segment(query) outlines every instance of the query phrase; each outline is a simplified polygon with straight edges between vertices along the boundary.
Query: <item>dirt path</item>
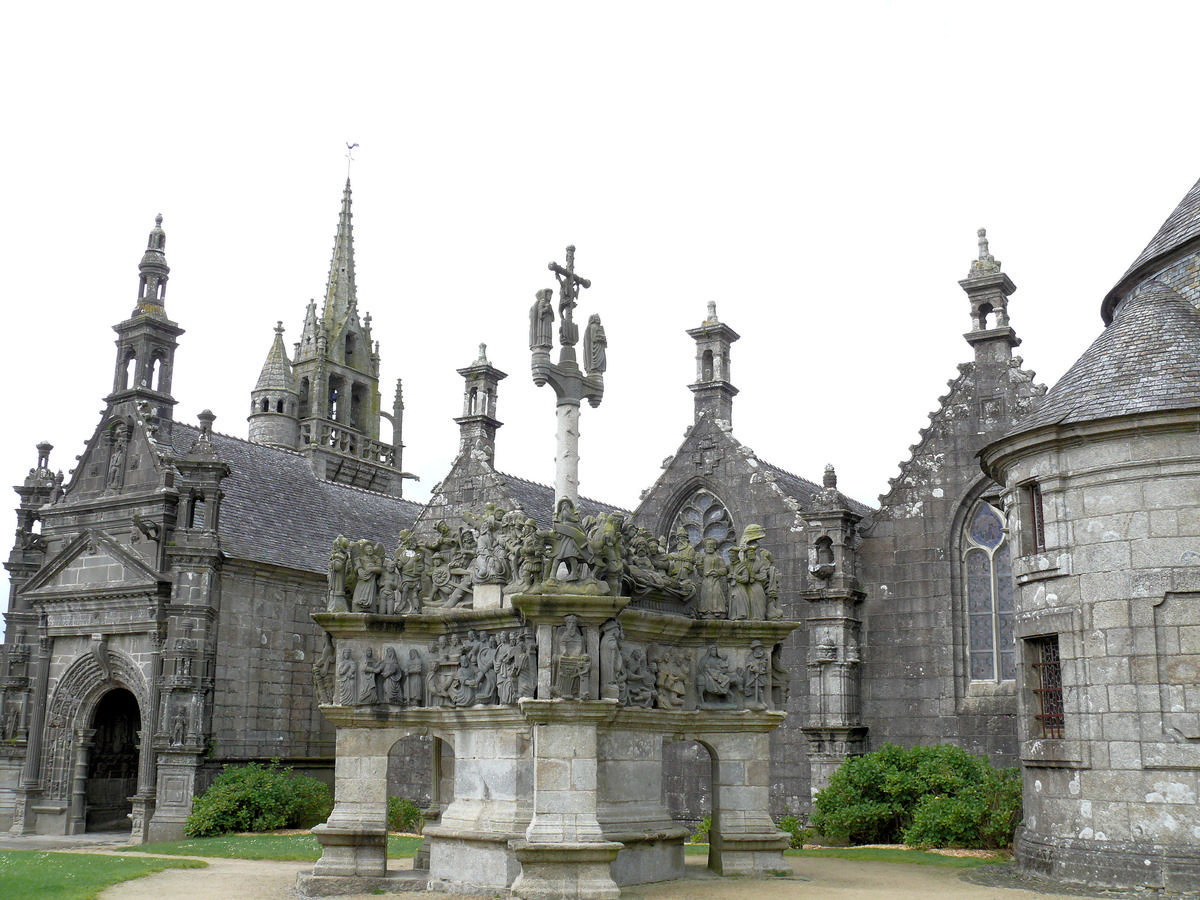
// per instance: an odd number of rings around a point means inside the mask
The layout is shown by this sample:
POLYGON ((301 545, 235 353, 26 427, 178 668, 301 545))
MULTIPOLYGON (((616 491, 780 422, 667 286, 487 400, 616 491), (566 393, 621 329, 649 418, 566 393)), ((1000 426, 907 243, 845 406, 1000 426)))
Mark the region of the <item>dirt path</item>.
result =
MULTIPOLYGON (((704 870, 702 857, 688 863, 689 876, 686 880, 623 890, 621 900, 818 900, 873 897, 891 900, 1074 900, 1099 894, 1046 892, 1018 883, 1007 868, 968 870, 968 878, 979 880, 978 873, 987 872, 981 884, 962 879, 963 870, 908 864, 788 857, 794 874, 790 877, 721 879, 704 870)), ((233 860, 208 858, 208 870, 169 870, 109 888, 99 895, 100 900, 171 900, 185 896, 189 900, 297 900, 296 875, 307 868, 304 863, 233 860)), ((463 896, 438 893, 401 894, 424 900, 466 900, 463 896)), ((364 894, 347 897, 342 900, 372 900, 379 895, 364 894)), ((407 866, 407 860, 393 860, 388 864, 396 869, 407 866)))

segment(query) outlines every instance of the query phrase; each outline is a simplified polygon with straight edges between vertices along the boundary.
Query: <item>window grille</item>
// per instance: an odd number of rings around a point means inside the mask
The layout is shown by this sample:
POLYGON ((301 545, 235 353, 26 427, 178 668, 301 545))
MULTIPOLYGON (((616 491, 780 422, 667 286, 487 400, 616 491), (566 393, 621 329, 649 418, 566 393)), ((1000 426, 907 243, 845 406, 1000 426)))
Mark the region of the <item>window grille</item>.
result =
POLYGON ((1034 717, 1042 738, 1063 739, 1065 720, 1058 635, 1048 635, 1029 640, 1034 658, 1032 663, 1036 686, 1033 690, 1038 702, 1038 711, 1034 717))

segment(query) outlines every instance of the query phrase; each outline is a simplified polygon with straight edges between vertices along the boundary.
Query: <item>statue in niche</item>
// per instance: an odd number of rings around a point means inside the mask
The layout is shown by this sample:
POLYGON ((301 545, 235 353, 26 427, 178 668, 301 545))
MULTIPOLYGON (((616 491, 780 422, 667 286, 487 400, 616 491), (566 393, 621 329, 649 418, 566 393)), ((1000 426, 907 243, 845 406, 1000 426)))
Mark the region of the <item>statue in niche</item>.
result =
POLYGON ((729 568, 719 550, 716 539, 709 537, 702 542, 702 552, 697 563, 700 580, 697 614, 702 619, 725 619, 728 613, 727 579, 729 568))
POLYGON ((584 337, 584 358, 585 368, 588 374, 601 374, 605 372, 607 367, 606 354, 607 340, 604 328, 598 314, 592 313, 589 318, 584 337))
POLYGON ((467 646, 459 656, 458 665, 449 677, 446 694, 452 707, 460 708, 472 705, 475 699, 475 693, 474 688, 477 681, 477 672, 475 668, 474 647, 467 646))
POLYGON ((395 648, 390 646, 385 651, 380 673, 383 684, 383 701, 392 705, 404 705, 404 673, 395 648))
POLYGON ((569 614, 564 617, 564 623, 558 641, 557 677, 555 684, 555 696, 572 699, 590 699, 588 680, 591 670, 591 657, 586 651, 586 643, 576 615, 569 614))
POLYGON ((593 569, 595 577, 608 585, 610 595, 619 595, 624 569, 624 562, 621 543, 621 534, 624 518, 618 513, 602 513, 591 522, 591 527, 586 529, 589 537, 589 547, 593 556, 593 569))
POLYGON ((684 709, 690 665, 686 651, 669 648, 661 653, 655 664, 658 691, 657 696, 658 706, 663 709, 674 710, 684 709))
POLYGON ((624 658, 626 676, 622 701, 623 705, 644 708, 653 708, 655 700, 656 677, 643 650, 638 647, 632 647, 624 658))
POLYGON ((705 709, 731 708, 736 702, 734 691, 736 687, 736 680, 726 656, 721 653, 716 644, 710 644, 705 655, 700 661, 697 673, 697 684, 700 708, 705 709))
POLYGON ((610 619, 601 626, 601 634, 599 646, 600 678, 600 699, 612 699, 619 700, 624 696, 626 688, 626 674, 621 645, 623 634, 620 623, 615 619, 610 619))
POLYGON ((668 556, 668 575, 681 583, 692 581, 696 570, 696 553, 686 529, 680 527, 675 534, 676 547, 668 556))
POLYGON ((349 608, 347 601, 347 574, 350 563, 350 541, 340 534, 334 541, 330 559, 328 574, 328 592, 327 611, 332 613, 337 612, 347 612, 349 608))
POLYGON ((354 545, 356 583, 353 590, 352 601, 353 612, 376 612, 380 580, 383 574, 385 556, 383 544, 373 544, 369 541, 363 540, 354 545))
POLYGON ((425 669, 425 662, 420 651, 416 647, 409 649, 409 654, 403 663, 404 685, 403 704, 407 707, 419 707, 424 705, 425 669))
POLYGON ((106 488, 114 490, 118 490, 122 487, 125 462, 129 438, 129 430, 125 424, 118 422, 115 426, 112 433, 112 450, 106 480, 106 488))
POLYGON ((518 648, 515 640, 516 634, 510 631, 500 633, 495 653, 494 662, 497 702, 503 705, 514 705, 518 699, 517 686, 517 660, 518 648))
POLYGON ((767 599, 766 606, 766 619, 774 621, 782 620, 784 615, 782 606, 780 602, 780 572, 774 563, 774 555, 766 549, 759 549, 759 558, 761 563, 762 581, 767 599))
POLYGON ((498 651, 495 635, 489 634, 481 637, 476 656, 477 669, 478 675, 476 683, 476 702, 487 705, 496 704, 498 696, 496 662, 498 651))
POLYGON ((425 573, 425 556, 417 547, 412 530, 404 530, 400 532, 394 565, 397 570, 397 590, 392 610, 393 614, 405 614, 419 612, 422 579, 425 573))
POLYGON ((550 535, 551 551, 546 581, 572 583, 595 583, 588 573, 588 566, 592 561, 592 555, 587 536, 583 529, 574 503, 569 497, 563 497, 558 502, 550 535))
POLYGON ((187 728, 187 716, 184 705, 181 703, 176 705, 174 715, 172 719, 171 738, 170 740, 171 746, 181 746, 185 743, 187 728))
POLYGON ((538 664, 538 656, 536 639, 530 630, 520 635, 516 643, 515 664, 517 692, 517 698, 532 698, 536 696, 538 664))
POLYGON ((760 640, 755 640, 751 642, 745 666, 741 674, 743 689, 747 702, 747 707, 756 710, 765 710, 771 669, 771 663, 760 640))
POLYGON ((791 676, 789 670, 783 665, 783 643, 778 643, 773 648, 771 654, 771 667, 772 701, 773 707, 778 710, 785 710, 789 701, 791 676))
POLYGON ((530 322, 529 341, 531 351, 540 349, 549 350, 553 348, 553 330, 554 314, 551 300, 553 289, 543 289, 536 292, 536 300, 530 310, 530 322))
POLYGON ((338 704, 344 706, 352 706, 356 701, 356 681, 357 669, 356 662, 349 647, 344 647, 340 650, 337 668, 337 696, 338 704))
POLYGON ((360 670, 359 690, 357 701, 358 705, 371 705, 379 702, 378 677, 382 671, 382 663, 375 659, 372 647, 364 647, 360 670))
POLYGON ((320 653, 312 666, 315 690, 319 704, 332 704, 336 688, 336 657, 332 638, 326 632, 324 644, 320 653))

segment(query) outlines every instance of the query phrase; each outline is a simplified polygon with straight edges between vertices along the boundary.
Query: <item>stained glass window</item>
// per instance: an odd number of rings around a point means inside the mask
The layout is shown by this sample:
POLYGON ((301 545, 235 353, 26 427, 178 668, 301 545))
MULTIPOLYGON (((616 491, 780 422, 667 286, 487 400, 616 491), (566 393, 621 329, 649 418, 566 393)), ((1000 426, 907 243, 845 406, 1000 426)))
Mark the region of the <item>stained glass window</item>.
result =
POLYGON ((968 621, 970 678, 976 681, 1002 681, 1015 679, 1015 662, 1013 588, 1010 551, 1003 514, 988 502, 980 501, 969 516, 964 531, 963 557, 966 610, 968 621))

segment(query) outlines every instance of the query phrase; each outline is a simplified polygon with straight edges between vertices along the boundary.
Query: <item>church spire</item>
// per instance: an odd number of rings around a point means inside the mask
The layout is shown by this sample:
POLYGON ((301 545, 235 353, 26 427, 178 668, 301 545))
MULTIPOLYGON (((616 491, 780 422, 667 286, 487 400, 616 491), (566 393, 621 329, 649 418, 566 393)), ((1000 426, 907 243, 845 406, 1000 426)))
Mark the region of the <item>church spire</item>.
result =
POLYGON ((963 337, 975 348, 977 360, 1002 358, 1011 358, 1012 349, 1021 343, 1009 323, 1007 299, 1017 288, 1008 275, 1002 272, 1001 264, 990 252, 986 229, 980 228, 977 233, 978 243, 978 258, 971 263, 967 278, 958 282, 970 300, 971 330, 963 337))
POLYGON ((161 213, 156 216, 155 225, 149 235, 147 247, 139 266, 140 280, 138 301, 131 316, 135 317, 146 315, 166 320, 164 301, 166 284, 170 271, 165 258, 165 233, 162 228, 163 217, 161 213))
POLYGON ((357 302, 355 284, 351 202, 351 186, 349 177, 347 177, 342 200, 327 286, 323 316, 327 329, 335 330, 355 307, 357 302))

